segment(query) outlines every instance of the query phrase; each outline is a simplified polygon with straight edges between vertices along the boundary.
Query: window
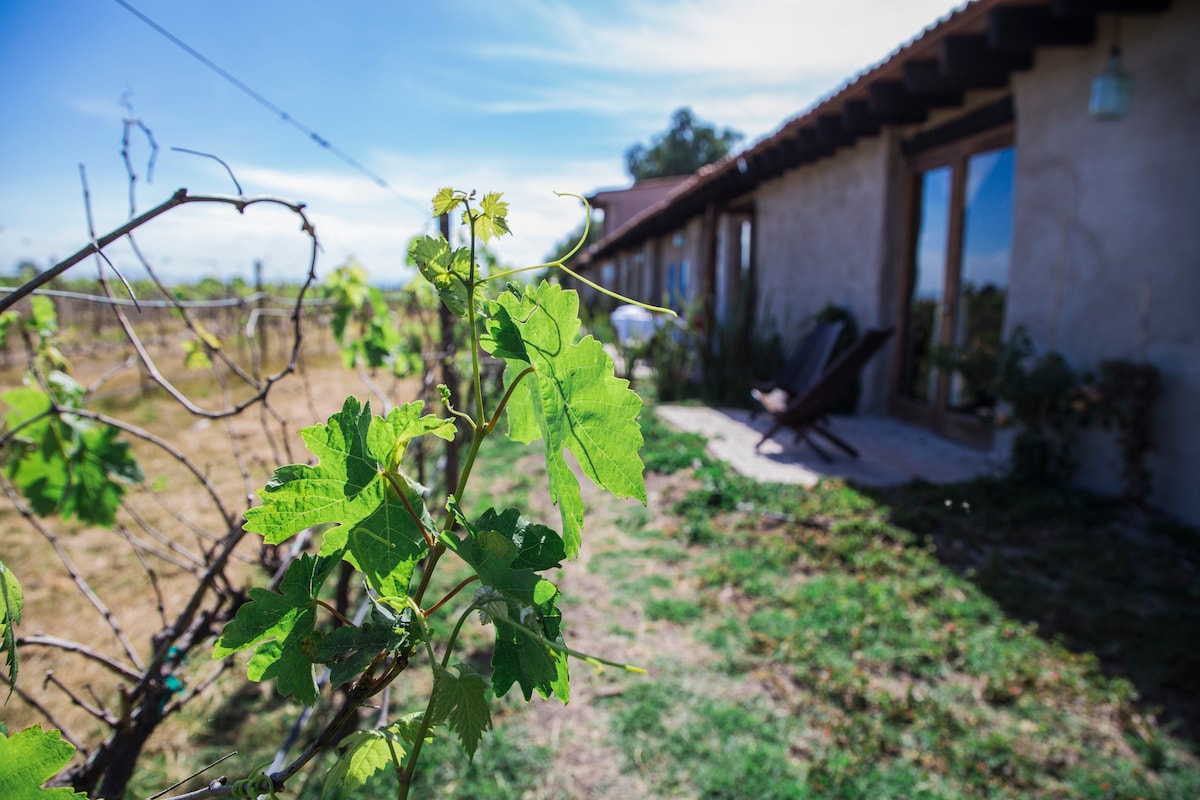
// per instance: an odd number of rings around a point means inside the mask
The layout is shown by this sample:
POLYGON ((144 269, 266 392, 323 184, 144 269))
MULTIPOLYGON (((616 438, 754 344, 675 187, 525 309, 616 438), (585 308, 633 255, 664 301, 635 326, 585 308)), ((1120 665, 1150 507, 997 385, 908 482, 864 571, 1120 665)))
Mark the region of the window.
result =
POLYGON ((896 408, 901 414, 930 425, 941 432, 967 440, 986 441, 988 434, 977 422, 992 411, 996 399, 990 390, 1003 329, 1011 257, 1014 148, 1010 126, 912 157, 912 242, 905 295, 903 356, 896 393, 896 408), (936 367, 936 352, 950 348, 963 349, 971 353, 971 369, 949 375, 936 367))

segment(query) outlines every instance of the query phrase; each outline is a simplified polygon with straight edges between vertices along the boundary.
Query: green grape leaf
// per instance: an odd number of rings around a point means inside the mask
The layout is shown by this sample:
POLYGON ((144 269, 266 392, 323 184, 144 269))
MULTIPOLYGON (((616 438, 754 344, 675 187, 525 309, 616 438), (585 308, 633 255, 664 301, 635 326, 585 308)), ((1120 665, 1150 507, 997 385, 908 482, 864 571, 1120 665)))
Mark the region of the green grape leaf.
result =
POLYGON ((336 800, 352 797, 376 774, 397 762, 402 764, 407 751, 401 736, 392 726, 382 729, 355 731, 344 738, 338 746, 339 758, 326 774, 320 800, 336 800))
POLYGON ((251 647, 256 647, 247 667, 247 677, 256 682, 274 678, 281 695, 294 697, 307 706, 316 703, 317 690, 313 677, 313 665, 306 652, 309 637, 313 634, 316 618, 315 597, 339 559, 302 554, 288 568, 281 582, 279 593, 256 587, 250 589, 250 600, 239 608, 235 618, 226 625, 214 648, 213 658, 221 658, 251 647))
POLYGON ((450 244, 442 237, 421 236, 410 243, 409 257, 417 266, 422 276, 436 288, 442 300, 456 317, 466 318, 470 309, 467 282, 472 278, 472 262, 469 248, 451 249, 450 244))
POLYGON ((434 217, 449 213, 457 206, 465 202, 465 197, 451 187, 441 187, 433 198, 432 203, 434 217))
POLYGON ((209 350, 216 351, 221 350, 222 345, 219 338, 202 325, 198 320, 192 322, 196 334, 195 338, 183 341, 182 346, 185 356, 184 362, 185 368, 191 369, 211 367, 212 363, 209 354, 209 350))
MULTIPOLYGON (((548 647, 546 643, 497 618, 496 623, 497 639, 492 661, 493 666, 492 685, 497 696, 503 696, 514 683, 520 684, 525 700, 531 699, 533 689, 546 698, 552 694, 565 704, 570 698, 568 659, 566 653, 548 647)), ((562 646, 564 642, 561 631, 562 617, 557 605, 559 592, 552 582, 542 579, 536 584, 533 604, 519 607, 516 617, 524 626, 538 631, 546 641, 562 646)))
MULTIPOLYGON (((442 541, 479 574, 483 591, 493 592, 508 604, 507 615, 489 614, 496 627, 496 643, 493 654, 492 686, 496 696, 503 696, 515 682, 519 684, 526 699, 530 699, 535 690, 544 697, 555 696, 565 703, 569 700, 569 673, 566 653, 547 647, 546 641, 565 646, 561 631, 561 613, 557 607, 558 589, 552 582, 540 577, 529 564, 546 560, 538 547, 526 549, 528 525, 512 522, 512 509, 498 516, 494 511, 485 512, 474 524, 467 521, 455 503, 450 507, 468 532, 462 540, 446 534, 442 541), (510 623, 510 619, 540 635, 535 636, 510 623)), ((545 546, 545 552, 554 552, 554 544, 545 546)))
POLYGON ((16 683, 19 671, 19 662, 16 644, 15 626, 21 622, 23 606, 23 591, 15 575, 0 560, 0 652, 5 652, 8 672, 7 679, 9 691, 6 701, 10 698, 16 683))
POLYGON ((388 453, 388 460, 384 465, 391 469, 398 468, 400 459, 407 444, 417 437, 432 434, 449 441, 453 439, 456 431, 454 420, 428 415, 421 416, 423 404, 420 400, 401 406, 394 407, 386 418, 377 418, 368 430, 368 447, 372 453, 388 453))
POLYGON ((329 686, 338 687, 349 682, 364 672, 375 656, 387 647, 392 638, 382 631, 368 631, 356 626, 344 626, 326 634, 317 632, 305 638, 303 645, 304 655, 312 662, 326 665, 329 669, 329 686))
POLYGON ((413 603, 399 612, 369 596, 371 612, 361 626, 348 625, 336 629, 326 635, 311 636, 305 641, 304 650, 307 657, 314 662, 329 665, 331 686, 339 686, 359 675, 377 655, 385 651, 410 655, 427 637, 423 616, 413 603))
MULTIPOLYGON (((10 409, 5 418, 5 426, 16 431, 11 447, 4 459, 4 471, 38 515, 60 514, 65 518, 76 517, 85 523, 111 526, 117 509, 128 485, 143 481, 144 477, 127 442, 121 441, 119 429, 64 412, 53 415, 51 398, 40 387, 26 386, 0 395, 10 409)), ((82 399, 83 389, 66 374, 56 371, 48 374, 48 385, 60 407, 70 408, 82 399)))
POLYGON ((9 451, 5 456, 5 473, 29 503, 34 513, 44 517, 56 512, 64 495, 68 474, 59 439, 60 428, 52 416, 38 416, 49 413, 52 406, 51 398, 38 388, 24 387, 6 392, 0 397, 10 409, 5 418, 6 427, 16 432, 9 451))
MULTIPOLYGON (((386 367, 395 371, 395 363, 400 355, 404 342, 395 324, 395 318, 384 306, 382 310, 377 309, 359 337, 355 338, 349 348, 358 355, 352 355, 351 366, 359 357, 368 368, 374 369, 386 367)), ((343 352, 347 349, 344 345, 343 352)))
MULTIPOLYGON (((388 730, 395 732, 409 745, 415 745, 418 736, 421 732, 425 712, 417 711, 402 716, 389 726, 388 730)), ((435 735, 432 726, 426 728, 424 741, 428 743, 434 741, 435 735)))
POLYGON ((372 290, 368 283, 366 270, 358 264, 348 263, 336 269, 326 277, 321 287, 323 298, 333 301, 331 326, 335 339, 343 348, 344 359, 350 354, 347 367, 353 367, 354 343, 346 343, 346 336, 348 323, 370 298, 372 290))
POLYGON ((520 299, 506 293, 490 306, 491 316, 483 346, 495 356, 506 360, 505 380, 509 383, 531 364, 536 370, 522 380, 527 390, 515 392, 507 407, 510 437, 527 442, 540 437, 544 442, 551 497, 560 507, 567 557, 575 557, 580 546, 584 509, 578 481, 563 452, 569 449, 589 479, 615 496, 636 498, 645 503, 644 467, 638 454, 643 440, 637 419, 643 402, 624 380, 615 377, 612 360, 591 335, 577 341, 579 325, 577 293, 543 281, 538 287, 528 287, 520 299))
POLYGON ((59 730, 44 731, 40 725, 34 725, 10 736, 0 732, 0 796, 6 800, 69 800, 87 797, 66 787, 43 789, 42 785, 61 770, 70 760, 76 748, 62 738, 59 730))
MULTIPOLYGON (((427 544, 407 509, 394 492, 388 492, 385 499, 374 513, 351 528, 340 526, 326 532, 319 553, 323 555, 341 555, 365 576, 369 585, 383 596, 402 596, 408 592, 410 580, 416 564, 427 552, 427 544)), ((400 485, 408 501, 417 511, 426 529, 432 529, 433 524, 420 493, 420 487, 406 480, 400 485)))
MULTIPOLYGON (((501 199, 501 193, 488 193, 483 197, 479 209, 474 218, 473 224, 475 233, 481 242, 486 243, 493 239, 511 232, 507 220, 509 204, 501 199)), ((470 224, 470 221, 464 218, 464 223, 470 224)))
POLYGON ((393 315, 382 292, 368 283, 366 269, 352 262, 338 268, 326 278, 322 286, 323 295, 334 302, 331 325, 335 338, 341 348, 342 361, 347 368, 356 368, 360 363, 372 369, 393 365, 403 343, 393 315), (368 305, 372 313, 355 336, 349 333, 349 322, 368 305))
POLYGON ((52 299, 43 295, 32 295, 29 299, 29 316, 25 323, 26 329, 36 333, 40 338, 45 339, 53 337, 59 330, 56 307, 52 299))
POLYGON ((58 369, 50 371, 47 375, 47 385, 50 392, 60 407, 75 408, 80 407, 84 402, 87 392, 86 388, 67 373, 58 369))
POLYGON ((69 370, 70 363, 54 343, 54 337, 60 331, 55 303, 50 298, 40 295, 34 295, 29 298, 29 316, 24 321, 25 329, 37 335, 38 339, 35 352, 35 360, 42 372, 47 373, 53 370, 64 371, 69 370))
POLYGON ((472 760, 484 732, 492 728, 492 722, 486 694, 487 685, 483 677, 468 665, 460 663, 450 670, 434 664, 435 677, 432 699, 434 720, 444 721, 455 731, 464 750, 472 760))
POLYGON ((202 342, 197 339, 190 339, 180 342, 184 353, 184 365, 185 369, 204 369, 212 366, 211 360, 202 342))
POLYGON ((477 531, 493 531, 501 534, 502 538, 512 543, 517 552, 509 567, 513 570, 531 570, 538 571, 560 567, 562 561, 566 558, 564 542, 559 534, 546 526, 530 522, 521 517, 518 509, 510 508, 499 514, 493 509, 486 510, 473 525, 477 531))
POLYGON ((306 527, 323 523, 339 523, 325 534, 321 555, 345 554, 345 559, 364 572, 373 588, 385 595, 404 595, 413 567, 427 547, 417 518, 428 531, 434 526, 423 501, 423 488, 398 471, 398 464, 408 443, 415 437, 431 434, 450 440, 455 432, 453 421, 421 414, 421 401, 394 408, 386 419, 372 415, 370 408, 351 396, 345 402, 342 411, 330 417, 327 423, 303 429, 301 435, 318 462, 315 466, 293 465, 279 468, 260 494, 264 504, 247 512, 245 530, 262 534, 268 543, 279 544, 306 527))
POLYGON ((81 520, 109 526, 113 524, 115 512, 128 485, 143 482, 144 476, 132 453, 129 443, 119 440, 120 430, 108 425, 87 425, 81 428, 68 417, 66 423, 78 428, 77 448, 71 461, 69 487, 62 500, 62 512, 66 517, 75 516, 81 520))
POLYGON ((8 310, 0 314, 0 348, 6 348, 8 333, 20 320, 20 316, 15 310, 8 310))
MULTIPOLYGON (((321 292, 324 297, 335 301, 335 309, 351 314, 365 303, 370 294, 371 290, 366 269, 359 264, 351 261, 337 268, 326 276, 321 286, 321 292)), ((340 339, 341 333, 335 323, 335 332, 340 339)))

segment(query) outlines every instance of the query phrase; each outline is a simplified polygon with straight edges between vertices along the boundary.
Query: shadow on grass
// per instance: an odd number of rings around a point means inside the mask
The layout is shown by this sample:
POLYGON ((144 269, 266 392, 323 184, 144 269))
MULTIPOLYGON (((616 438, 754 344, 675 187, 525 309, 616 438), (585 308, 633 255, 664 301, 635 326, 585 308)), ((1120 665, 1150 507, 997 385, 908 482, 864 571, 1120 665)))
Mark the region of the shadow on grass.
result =
POLYGON ((1096 654, 1107 673, 1130 680, 1147 706, 1161 706, 1160 721, 1179 736, 1200 744, 1200 531, 1132 509, 1115 500, 1075 490, 1032 487, 995 479, 951 485, 913 484, 895 488, 854 487, 889 508, 893 523, 931 541, 939 560, 970 579, 1014 617, 1036 624, 1042 637, 1059 639, 1071 650, 1096 654))

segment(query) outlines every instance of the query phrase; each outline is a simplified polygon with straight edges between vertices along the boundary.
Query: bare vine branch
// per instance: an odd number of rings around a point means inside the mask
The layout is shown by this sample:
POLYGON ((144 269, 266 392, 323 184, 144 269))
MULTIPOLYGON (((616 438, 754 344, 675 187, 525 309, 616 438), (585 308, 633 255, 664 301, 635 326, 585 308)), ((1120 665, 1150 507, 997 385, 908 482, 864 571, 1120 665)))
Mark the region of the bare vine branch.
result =
POLYGON ((243 194, 242 188, 230 166, 224 160, 213 154, 198 151, 181 147, 171 147, 172 151, 208 158, 214 160, 224 167, 230 178, 230 179, 239 195, 243 194))
POLYGON ((78 643, 42 634, 17 637, 18 646, 38 646, 54 648, 78 654, 103 666, 110 671, 130 682, 135 682, 141 678, 141 674, 118 661, 93 649, 78 643))
POLYGON ((310 236, 313 242, 313 262, 314 266, 317 243, 315 230, 304 213, 304 204, 273 196, 189 195, 187 188, 180 188, 170 198, 135 218, 121 225, 35 277, 17 289, 0 299, 0 313, 8 309, 37 289, 45 285, 88 257, 95 254, 156 218, 179 207, 190 204, 201 203, 230 205, 243 214, 248 207, 260 204, 277 205, 290 210, 302 218, 301 230, 310 236))
POLYGON ((22 501, 7 479, 2 479, 0 483, 19 514, 46 539, 53 549, 77 588, 107 623, 131 662, 139 670, 145 669, 143 663, 113 613, 91 587, 89 583, 78 570, 70 556, 64 548, 58 535, 42 524, 40 520, 22 501))

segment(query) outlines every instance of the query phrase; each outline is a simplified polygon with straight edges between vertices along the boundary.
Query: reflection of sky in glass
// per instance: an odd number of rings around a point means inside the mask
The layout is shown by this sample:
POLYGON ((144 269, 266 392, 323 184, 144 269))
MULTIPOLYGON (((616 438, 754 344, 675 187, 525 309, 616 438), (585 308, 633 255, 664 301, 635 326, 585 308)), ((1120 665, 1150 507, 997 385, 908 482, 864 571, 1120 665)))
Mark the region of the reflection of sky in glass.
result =
POLYGON ((997 287, 1007 287, 1011 253, 1012 227, 1012 188, 1013 148, 1007 148, 974 155, 968 162, 964 227, 964 247, 961 270, 962 281, 980 287, 990 284, 997 287))
POLYGON ((916 280, 913 298, 941 300, 945 267, 949 214, 951 168, 943 167, 925 172, 922 179, 920 227, 916 251, 917 259, 916 280))
MULTIPOLYGON (((1013 148, 1006 148, 975 155, 969 159, 966 181, 966 207, 964 217, 964 249, 961 268, 962 280, 980 286, 990 284, 1000 287, 1007 287, 1011 253, 1012 227, 1012 192, 1013 148)), ((943 166, 923 174, 921 219, 917 247, 917 278, 914 297, 921 299, 940 299, 943 287, 949 214, 951 169, 943 166)))

